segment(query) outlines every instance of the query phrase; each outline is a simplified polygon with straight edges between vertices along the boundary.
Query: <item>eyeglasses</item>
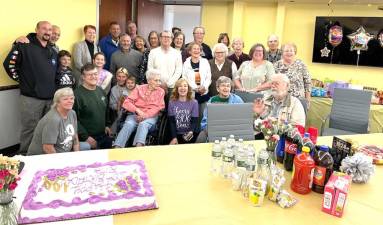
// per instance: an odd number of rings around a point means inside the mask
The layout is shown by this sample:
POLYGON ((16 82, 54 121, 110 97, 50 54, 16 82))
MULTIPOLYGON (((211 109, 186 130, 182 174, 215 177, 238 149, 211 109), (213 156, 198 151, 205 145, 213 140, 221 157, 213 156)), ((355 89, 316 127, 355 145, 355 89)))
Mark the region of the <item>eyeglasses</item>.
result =
POLYGON ((226 52, 221 51, 223 52, 215 52, 215 54, 224 54, 226 52))
POLYGON ((202 33, 196 32, 192 34, 200 35, 204 35, 206 33, 202 33))
POLYGON ((172 37, 170 36, 161 36, 161 38, 171 39, 170 38, 172 37))
POLYGON ((89 77, 93 76, 94 77, 98 76, 98 72, 96 72, 92 73, 84 74, 84 75, 89 77))

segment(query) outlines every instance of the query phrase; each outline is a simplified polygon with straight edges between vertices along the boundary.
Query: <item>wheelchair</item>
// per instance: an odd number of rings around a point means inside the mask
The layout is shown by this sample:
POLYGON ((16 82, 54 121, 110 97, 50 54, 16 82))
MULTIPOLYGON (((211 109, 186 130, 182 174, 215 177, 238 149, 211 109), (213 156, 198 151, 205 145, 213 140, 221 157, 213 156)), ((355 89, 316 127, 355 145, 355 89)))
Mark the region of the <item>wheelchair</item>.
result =
MULTIPOLYGON (((152 145, 162 145, 169 144, 170 140, 170 139, 167 134, 169 133, 168 130, 168 120, 167 113, 165 110, 161 110, 158 116, 158 119, 155 125, 154 125, 150 128, 146 137, 145 145, 147 146, 152 145)), ((117 127, 116 131, 117 135, 122 128, 125 122, 126 118, 130 112, 123 110, 120 117, 117 120, 117 127)), ((131 147, 133 146, 133 142, 136 131, 134 131, 129 138, 127 142, 125 147, 131 147)))

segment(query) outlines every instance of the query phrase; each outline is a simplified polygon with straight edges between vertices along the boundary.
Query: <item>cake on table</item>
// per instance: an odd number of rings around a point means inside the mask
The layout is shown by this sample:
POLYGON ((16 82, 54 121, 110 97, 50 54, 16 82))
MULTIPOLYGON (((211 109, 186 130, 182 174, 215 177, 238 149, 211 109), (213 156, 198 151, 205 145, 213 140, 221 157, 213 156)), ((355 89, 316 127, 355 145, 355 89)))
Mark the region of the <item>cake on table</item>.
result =
POLYGON ((51 169, 44 171, 38 171, 33 178, 21 207, 18 220, 20 224, 47 222, 107 215, 158 208, 152 187, 145 168, 144 162, 140 160, 134 161, 123 161, 121 162, 113 161, 105 163, 96 163, 89 165, 82 165, 60 169, 51 169))

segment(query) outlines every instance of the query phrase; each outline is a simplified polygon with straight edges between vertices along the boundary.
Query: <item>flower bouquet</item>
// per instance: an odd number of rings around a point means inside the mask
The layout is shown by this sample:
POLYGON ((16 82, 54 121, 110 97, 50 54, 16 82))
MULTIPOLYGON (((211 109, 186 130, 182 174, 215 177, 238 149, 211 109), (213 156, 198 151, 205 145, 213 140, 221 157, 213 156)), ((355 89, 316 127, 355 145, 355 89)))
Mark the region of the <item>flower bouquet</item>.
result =
POLYGON ((20 162, 17 160, 12 159, 5 156, 0 155, 0 217, 0 224, 3 225, 13 224, 17 224, 16 218, 16 214, 17 210, 15 204, 13 204, 13 195, 14 191, 17 186, 17 183, 20 179, 18 173, 20 162))
POLYGON ((263 120, 259 119, 257 119, 254 123, 255 132, 256 131, 263 133, 265 142, 266 142, 266 150, 268 151, 270 158, 274 164, 276 159, 275 150, 277 146, 279 140, 282 135, 285 136, 293 130, 295 129, 292 125, 287 123, 287 121, 283 122, 279 121, 275 118, 271 117, 269 117, 263 120))

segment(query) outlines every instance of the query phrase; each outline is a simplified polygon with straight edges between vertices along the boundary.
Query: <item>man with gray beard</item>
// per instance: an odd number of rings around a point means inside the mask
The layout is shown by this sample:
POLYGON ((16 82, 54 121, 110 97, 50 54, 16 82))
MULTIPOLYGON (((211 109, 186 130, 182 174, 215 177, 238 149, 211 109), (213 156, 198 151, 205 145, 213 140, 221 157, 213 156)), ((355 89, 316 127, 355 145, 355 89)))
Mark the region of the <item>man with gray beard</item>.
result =
POLYGON ((305 114, 304 109, 299 99, 293 96, 288 92, 290 83, 288 77, 284 74, 276 74, 271 76, 271 95, 267 96, 263 99, 256 99, 253 106, 253 110, 256 114, 257 119, 264 119, 268 117, 272 117, 277 119, 282 123, 286 121, 293 125, 298 125, 305 126, 305 114))

